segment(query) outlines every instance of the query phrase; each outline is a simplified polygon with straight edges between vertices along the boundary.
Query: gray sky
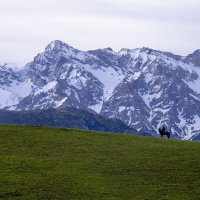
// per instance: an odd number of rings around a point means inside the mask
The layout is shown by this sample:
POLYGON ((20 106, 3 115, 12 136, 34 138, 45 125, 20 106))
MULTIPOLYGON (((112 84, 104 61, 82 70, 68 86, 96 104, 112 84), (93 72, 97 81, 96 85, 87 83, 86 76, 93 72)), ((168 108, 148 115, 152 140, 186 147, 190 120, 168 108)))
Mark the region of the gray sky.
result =
POLYGON ((111 47, 118 52, 122 48, 135 48, 143 46, 165 51, 170 51, 176 54, 186 55, 200 48, 200 0, 103 0, 0 0, 0 63, 8 62, 25 63, 31 61, 36 54, 44 50, 45 46, 52 41, 58 39, 75 47, 82 50, 87 50, 107 47, 111 47))

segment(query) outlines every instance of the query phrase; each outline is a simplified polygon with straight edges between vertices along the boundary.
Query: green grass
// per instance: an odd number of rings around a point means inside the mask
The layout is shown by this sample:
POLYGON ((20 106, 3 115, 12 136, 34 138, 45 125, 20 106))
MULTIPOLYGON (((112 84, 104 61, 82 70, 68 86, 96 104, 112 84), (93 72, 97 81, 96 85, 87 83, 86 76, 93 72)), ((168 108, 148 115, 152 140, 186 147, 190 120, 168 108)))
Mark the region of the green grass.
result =
POLYGON ((198 200, 200 197, 200 143, 196 142, 169 140, 149 137, 128 135, 123 135, 67 129, 44 127, 5 125, 0 125, 0 199, 24 199, 29 200, 36 199, 46 200, 44 199, 85 200, 198 200))

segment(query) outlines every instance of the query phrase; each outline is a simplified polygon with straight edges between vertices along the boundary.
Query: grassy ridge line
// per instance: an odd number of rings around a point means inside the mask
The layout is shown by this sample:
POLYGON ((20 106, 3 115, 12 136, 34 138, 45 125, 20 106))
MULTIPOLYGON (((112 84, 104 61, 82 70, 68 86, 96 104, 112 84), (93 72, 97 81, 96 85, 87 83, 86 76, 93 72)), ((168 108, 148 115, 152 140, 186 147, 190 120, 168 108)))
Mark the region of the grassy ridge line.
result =
POLYGON ((200 195, 200 158, 200 144, 196 142, 171 140, 140 136, 114 134, 68 129, 46 127, 7 125, 0 125, 0 199, 44 199, 101 200, 152 200, 162 199, 165 200, 197 200, 200 195))

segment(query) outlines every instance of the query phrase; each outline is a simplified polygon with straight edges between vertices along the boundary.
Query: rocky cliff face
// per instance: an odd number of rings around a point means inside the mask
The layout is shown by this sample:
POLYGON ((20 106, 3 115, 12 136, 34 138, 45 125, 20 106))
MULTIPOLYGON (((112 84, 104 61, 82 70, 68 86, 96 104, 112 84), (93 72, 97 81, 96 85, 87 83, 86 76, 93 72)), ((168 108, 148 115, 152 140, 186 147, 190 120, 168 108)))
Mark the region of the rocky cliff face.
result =
POLYGON ((158 51, 147 48, 135 49, 123 49, 119 52, 115 52, 110 48, 87 51, 80 51, 60 41, 54 41, 46 47, 45 51, 37 55, 32 62, 26 65, 24 70, 12 72, 7 69, 2 69, 0 80, 0 89, 9 93, 1 104, 1 108, 12 110, 22 110, 43 109, 63 107, 75 107, 99 113, 104 116, 110 118, 114 117, 118 118, 130 126, 142 132, 149 132, 156 135, 159 127, 164 124, 173 133, 173 137, 180 138, 189 139, 200 132, 200 63, 199 65, 200 56, 199 49, 186 57, 178 56, 171 53, 158 51), (10 96, 17 95, 12 104, 10 96))

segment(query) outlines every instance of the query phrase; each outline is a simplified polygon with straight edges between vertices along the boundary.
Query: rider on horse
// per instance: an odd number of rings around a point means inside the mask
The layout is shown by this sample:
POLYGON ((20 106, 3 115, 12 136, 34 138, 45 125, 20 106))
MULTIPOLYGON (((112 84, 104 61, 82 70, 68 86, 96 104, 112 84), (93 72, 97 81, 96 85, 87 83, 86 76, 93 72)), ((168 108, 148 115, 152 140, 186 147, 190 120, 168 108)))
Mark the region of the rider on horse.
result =
POLYGON ((161 137, 163 137, 163 135, 166 135, 169 139, 170 137, 170 132, 166 131, 164 124, 163 127, 158 129, 161 137))

